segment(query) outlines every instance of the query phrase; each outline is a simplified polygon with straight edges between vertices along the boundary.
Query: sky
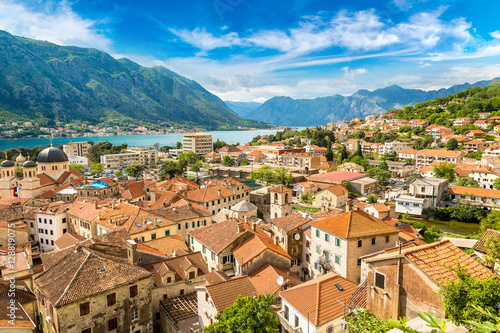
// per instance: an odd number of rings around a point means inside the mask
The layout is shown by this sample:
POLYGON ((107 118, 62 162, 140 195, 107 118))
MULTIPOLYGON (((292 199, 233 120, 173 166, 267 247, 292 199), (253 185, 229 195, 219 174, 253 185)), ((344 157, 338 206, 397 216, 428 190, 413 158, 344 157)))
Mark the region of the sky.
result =
POLYGON ((82 0, 76 1, 0 0, 0 28, 15 35, 50 41, 57 44, 91 47, 110 53, 115 58, 126 57, 144 66, 163 66, 198 82, 208 90, 224 100, 262 102, 275 96, 289 96, 293 98, 314 98, 337 94, 350 95, 361 89, 371 90, 396 84, 406 88, 432 90, 467 82, 473 82, 500 77, 500 1, 486 0, 407 0, 359 1, 269 0, 82 0))

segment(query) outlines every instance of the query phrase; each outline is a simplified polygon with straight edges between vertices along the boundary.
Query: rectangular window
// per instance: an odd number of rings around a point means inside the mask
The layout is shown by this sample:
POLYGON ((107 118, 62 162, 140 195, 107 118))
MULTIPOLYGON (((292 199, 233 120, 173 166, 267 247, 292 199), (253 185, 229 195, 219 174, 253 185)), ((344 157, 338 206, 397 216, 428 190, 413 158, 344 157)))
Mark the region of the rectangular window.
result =
POLYGON ((331 325, 326 328, 326 333, 333 333, 333 326, 331 325))
POLYGON ((130 298, 132 298, 138 295, 138 286, 136 285, 134 285, 129 288, 130 290, 130 298))
POLYGON ((181 224, 179 223, 177 227, 178 227, 178 230, 181 230, 181 224))
POLYGON ((170 234, 170 230, 166 230, 165 232, 165 236, 169 236, 170 234))
POLYGON ((320 254, 320 247, 318 246, 316 246, 316 253, 319 254, 320 254))
POLYGON ((90 302, 80 303, 80 316, 84 316, 90 313, 90 302))
POLYGON ((329 242, 329 236, 326 232, 325 234, 325 241, 328 242, 329 242))
POLYGON ((374 245, 375 245, 376 238, 374 236, 371 240, 371 244, 374 245))
POLYGON ((320 232, 317 228, 316 230, 316 237, 319 238, 320 236, 320 232))
POLYGON ((362 260, 361 259, 357 259, 357 266, 361 266, 361 262, 362 260))
POLYGON ((299 318, 296 314, 295 317, 295 323, 294 321, 295 326, 293 327, 298 327, 299 325, 299 318))
POLYGON ((206 252, 206 246, 203 245, 202 248, 202 253, 205 254, 206 252))
POLYGON ((108 320, 108 332, 111 331, 116 330, 118 327, 117 318, 115 317, 108 320))
POLYGON ((191 280, 195 278, 195 273, 196 272, 192 271, 190 272, 189 273, 189 279, 191 280))
POLYGON ((375 286, 382 289, 385 289, 385 275, 381 274, 382 273, 375 272, 375 286))
POLYGON ((328 263, 329 259, 329 252, 328 251, 324 251, 325 262, 326 260, 328 263))
POLYGON ((288 306, 285 305, 284 308, 284 313, 285 319, 289 320, 289 310, 288 306))
POLYGON ((316 261, 314 264, 314 268, 317 270, 318 269, 318 265, 316 261))
POLYGON ((385 240, 387 244, 390 240, 390 236, 385 236, 385 240))
POLYGON ((90 328, 84 328, 86 329, 82 329, 81 332, 82 333, 92 333, 92 329, 90 328))
POLYGON ((133 310, 132 308, 131 315, 131 321, 135 321, 139 319, 139 313, 138 309, 134 308, 133 310))
POLYGON ((358 240, 358 245, 356 246, 361 247, 362 247, 362 240, 358 240))
POLYGON ((340 239, 336 238, 335 239, 335 245, 338 247, 340 247, 340 239))
POLYGON ((192 221, 191 226, 193 229, 195 227, 195 223, 196 222, 192 221))
POLYGON ((340 264, 340 257, 337 255, 335 255, 335 264, 340 264))
POLYGON ((151 240, 157 239, 156 238, 156 234, 151 234, 151 240))
POLYGON ((111 306, 115 304, 116 304, 116 293, 112 293, 107 295, 107 306, 111 306))
POLYGON ((188 229, 189 228, 189 224, 187 221, 185 224, 185 229, 188 229))

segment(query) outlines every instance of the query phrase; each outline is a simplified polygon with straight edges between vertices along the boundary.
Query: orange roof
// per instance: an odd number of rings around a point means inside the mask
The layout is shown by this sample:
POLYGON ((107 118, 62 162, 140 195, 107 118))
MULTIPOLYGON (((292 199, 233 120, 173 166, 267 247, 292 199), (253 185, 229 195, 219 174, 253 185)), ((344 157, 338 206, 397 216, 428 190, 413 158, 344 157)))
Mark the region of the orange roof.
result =
POLYGON ((292 214, 284 217, 272 219, 268 222, 275 225, 282 229, 286 232, 289 232, 313 220, 311 219, 313 218, 306 216, 305 217, 299 212, 292 214))
POLYGON ((186 251, 189 251, 188 247, 184 241, 178 236, 167 236, 165 237, 157 238, 157 239, 144 242, 140 243, 150 247, 157 250, 164 255, 171 256, 175 250, 176 251, 182 249, 186 251))
POLYGON ((54 242, 57 247, 57 248, 62 249, 66 248, 86 239, 85 237, 78 234, 75 234, 67 232, 68 233, 65 233, 54 242))
POLYGON ((235 193, 226 187, 221 185, 222 186, 210 186, 200 189, 186 193, 186 197, 191 201, 198 202, 204 202, 216 200, 229 197, 235 195, 235 193))
POLYGON ((398 230, 388 225, 382 221, 364 212, 357 210, 359 211, 352 211, 337 215, 336 216, 312 222, 311 224, 316 227, 347 239, 350 238, 367 237, 376 235, 398 233, 398 230))
POLYGON ((334 185, 327 188, 324 190, 327 190, 334 194, 334 195, 339 196, 348 193, 347 189, 345 189, 342 185, 336 184, 338 185, 334 185))
MULTIPOLYGON (((180 195, 174 192, 170 191, 161 191, 161 196, 156 200, 158 201, 148 204, 150 210, 151 208, 152 210, 161 208, 165 206, 169 206, 173 201, 175 199, 183 198, 180 195)), ((157 191, 157 195, 159 191, 157 191)))
POLYGON ((473 278, 483 279, 487 277, 494 277, 495 275, 480 263, 464 252, 447 240, 440 242, 421 246, 410 249, 403 252, 405 256, 421 269, 424 273, 439 284, 444 283, 449 280, 454 281, 459 280, 455 272, 451 268, 456 268, 457 262, 470 273, 473 278))
POLYGON ((209 285, 205 285, 205 287, 217 311, 217 312, 221 312, 232 305, 236 301, 239 296, 246 297, 251 296, 255 294, 256 290, 250 279, 246 276, 242 276, 240 277, 236 277, 228 281, 223 282, 209 285))
POLYGON ((416 154, 421 155, 439 156, 450 157, 457 157, 461 155, 462 153, 459 151, 436 150, 427 149, 423 149, 425 150, 421 150, 416 154))
POLYGON ((258 235, 255 235, 233 250, 234 257, 238 262, 242 266, 252 260, 263 252, 269 250, 277 254, 287 258, 291 260, 290 255, 280 246, 275 244, 271 238, 258 235))
POLYGON ((379 212, 389 212, 390 210, 388 206, 382 203, 376 203, 371 205, 373 208, 379 212))
POLYGON ((356 291, 359 285, 334 273, 329 273, 279 293, 282 298, 311 322, 316 327, 327 323, 345 314, 345 301, 351 297, 356 291), (343 292, 338 289, 337 285, 342 286, 343 292))
POLYGON ((467 187, 457 186, 450 186, 449 194, 462 195, 472 195, 476 197, 482 197, 500 199, 500 191, 498 190, 486 189, 467 187))
POLYGON ((266 263, 248 275, 258 294, 264 294, 262 295, 272 294, 276 294, 284 285, 278 285, 277 280, 278 276, 281 276, 286 283, 286 286, 291 287, 301 284, 302 282, 296 275, 288 270, 273 264, 266 263))
POLYGON ((407 148, 409 149, 406 149, 400 152, 400 154, 414 154, 418 153, 418 150, 411 148, 407 148))
POLYGON ((283 185, 279 185, 275 187, 271 189, 270 188, 270 192, 280 193, 291 192, 293 191, 289 188, 283 185))

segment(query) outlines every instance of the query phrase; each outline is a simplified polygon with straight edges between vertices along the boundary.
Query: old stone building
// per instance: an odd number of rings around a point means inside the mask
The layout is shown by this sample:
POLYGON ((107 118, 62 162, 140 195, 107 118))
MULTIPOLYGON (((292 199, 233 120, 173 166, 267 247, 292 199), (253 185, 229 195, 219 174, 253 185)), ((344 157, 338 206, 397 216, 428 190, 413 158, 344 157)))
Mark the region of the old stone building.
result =
POLYGON ((271 218, 278 218, 290 215, 291 214, 291 210, 292 196, 293 192, 290 188, 280 185, 271 189, 270 190, 270 214, 271 218))

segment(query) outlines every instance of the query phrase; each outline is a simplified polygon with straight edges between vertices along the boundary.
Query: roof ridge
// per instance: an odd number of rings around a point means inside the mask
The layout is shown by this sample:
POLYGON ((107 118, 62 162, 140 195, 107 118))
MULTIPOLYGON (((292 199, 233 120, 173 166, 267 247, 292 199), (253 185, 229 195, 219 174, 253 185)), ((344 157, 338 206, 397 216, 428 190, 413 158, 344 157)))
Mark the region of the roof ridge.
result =
MULTIPOLYGON (((90 256, 90 252, 86 252, 86 256, 85 258, 80 265, 80 266, 73 276, 69 283, 67 285, 65 289, 58 299, 56 301, 54 305, 54 306, 58 307, 57 306, 61 300, 67 293, 70 287, 74 282, 79 273, 83 268, 84 265, 87 261, 90 256)), ((65 259, 67 257, 66 255, 65 259)))
POLYGON ((448 243, 452 243, 448 240, 442 240, 442 241, 424 245, 418 246, 414 248, 411 248, 403 252, 404 255, 413 253, 421 250, 425 250, 431 248, 436 247, 443 244, 448 243))

